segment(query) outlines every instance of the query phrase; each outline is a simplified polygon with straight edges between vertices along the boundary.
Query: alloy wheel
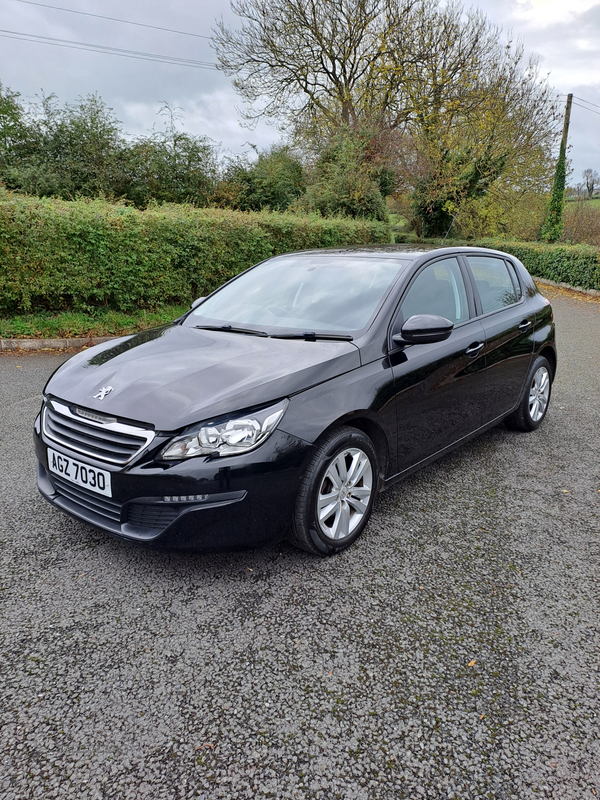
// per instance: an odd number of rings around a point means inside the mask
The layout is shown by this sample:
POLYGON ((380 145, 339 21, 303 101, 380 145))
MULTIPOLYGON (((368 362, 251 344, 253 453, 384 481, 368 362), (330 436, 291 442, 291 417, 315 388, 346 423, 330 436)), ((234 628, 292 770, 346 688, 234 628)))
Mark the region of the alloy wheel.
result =
POLYGON ((529 395, 529 413, 533 422, 539 422, 545 414, 549 399, 550 391, 550 376, 548 370, 545 366, 540 366, 535 373, 531 385, 529 395))
POLYGON ((320 485, 317 497, 317 519, 321 532, 329 539, 337 540, 344 539, 351 534, 361 522, 368 511, 373 488, 373 471, 370 459, 360 448, 347 448, 334 457, 328 466, 320 485))

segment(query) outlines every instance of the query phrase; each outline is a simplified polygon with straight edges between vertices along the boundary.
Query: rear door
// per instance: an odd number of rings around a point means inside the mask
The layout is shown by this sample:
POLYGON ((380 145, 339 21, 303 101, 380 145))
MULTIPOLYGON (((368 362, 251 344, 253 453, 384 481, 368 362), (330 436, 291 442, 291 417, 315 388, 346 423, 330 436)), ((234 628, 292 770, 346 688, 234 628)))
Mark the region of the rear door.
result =
POLYGON ((535 325, 535 313, 529 305, 514 268, 510 262, 499 256, 481 255, 465 255, 464 259, 473 282, 477 312, 485 333, 486 342, 483 352, 486 358, 487 383, 483 422, 487 423, 511 411, 519 400, 532 359, 534 344, 532 335, 535 325))
POLYGON ((481 323, 477 318, 470 286, 456 257, 446 257, 425 265, 413 278, 401 302, 392 330, 396 331, 413 314, 436 314, 452 321, 455 327, 446 341, 430 344, 413 344, 392 348, 390 356, 393 372, 398 428, 398 473, 403 471, 449 446, 476 430, 482 423, 482 406, 485 400, 485 336, 481 323))

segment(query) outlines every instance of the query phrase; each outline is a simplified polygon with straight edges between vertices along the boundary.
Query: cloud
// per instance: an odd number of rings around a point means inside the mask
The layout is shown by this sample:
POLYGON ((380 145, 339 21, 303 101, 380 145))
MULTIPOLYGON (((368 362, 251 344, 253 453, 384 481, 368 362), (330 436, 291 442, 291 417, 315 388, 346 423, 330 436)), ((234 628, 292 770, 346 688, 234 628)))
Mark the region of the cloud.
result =
MULTIPOLYGON (((194 134, 203 134, 222 144, 223 149, 240 152, 248 140, 263 149, 281 137, 275 129, 261 122, 253 132, 240 127, 236 106, 238 100, 229 78, 219 71, 187 68, 31 42, 2 38, 0 42, 0 82, 30 99, 40 92, 57 94, 60 104, 97 92, 123 123, 125 130, 132 135, 145 134, 155 126, 161 129, 163 121, 157 114, 164 100, 184 108, 185 129, 194 134)), ((104 44, 113 47, 214 62, 215 54, 208 40, 113 22, 19 3, 14 0, 0 0, 0 13, 5 29, 80 42, 104 44)), ((162 0, 130 0, 126 5, 118 0, 104 0, 100 8, 95 0, 79 0, 64 6, 95 14, 100 14, 210 36, 217 16, 224 15, 227 22, 237 24, 227 4, 219 5, 209 0, 179 0, 175 9, 167 7, 162 0)))
POLYGON ((600 105, 600 76, 596 66, 600 61, 600 4, 591 0, 538 0, 513 1, 499 3, 495 0, 480 0, 479 5, 491 21, 502 25, 506 35, 509 30, 523 41, 528 53, 535 53, 539 56, 540 74, 543 78, 549 73, 549 82, 560 95, 558 112, 562 113, 568 92, 587 102, 575 98, 572 110, 569 134, 569 155, 572 171, 569 180, 572 184, 580 183, 582 170, 588 167, 600 170, 600 117, 596 114, 600 109, 589 104, 600 105), (588 110, 579 106, 588 105, 588 110))
MULTIPOLYGON (((2 38, 0 42, 0 79, 3 84, 29 98, 41 90, 56 93, 61 103, 96 92, 112 107, 128 132, 137 136, 163 123, 156 113, 164 99, 184 108, 186 131, 207 135, 236 153, 245 148, 244 143, 250 141, 262 148, 279 139, 278 131, 262 122, 254 132, 241 128, 236 110, 238 99, 228 78, 220 72, 178 67, 2 38)), ((561 93, 571 92, 600 105, 600 76, 596 68, 600 61, 600 3, 586 0, 466 0, 467 8, 472 1, 493 21, 523 40, 528 52, 539 52, 542 76, 550 72, 550 81, 561 93)), ((0 0, 2 28, 54 37, 211 61, 215 58, 208 40, 96 19, 7 0, 0 0)), ((215 17, 223 15, 228 24, 239 25, 227 2, 209 0, 181 0, 169 6, 162 0, 102 0, 70 0, 64 7, 210 36, 215 17)), ((586 166, 600 169, 600 147, 596 115, 574 106, 572 115, 571 152, 577 178, 586 166)))
POLYGON ((596 0, 571 0, 567 3, 563 0, 521 0, 521 2, 513 2, 513 12, 515 19, 520 20, 534 28, 543 28, 561 22, 567 22, 582 14, 595 4, 596 0))

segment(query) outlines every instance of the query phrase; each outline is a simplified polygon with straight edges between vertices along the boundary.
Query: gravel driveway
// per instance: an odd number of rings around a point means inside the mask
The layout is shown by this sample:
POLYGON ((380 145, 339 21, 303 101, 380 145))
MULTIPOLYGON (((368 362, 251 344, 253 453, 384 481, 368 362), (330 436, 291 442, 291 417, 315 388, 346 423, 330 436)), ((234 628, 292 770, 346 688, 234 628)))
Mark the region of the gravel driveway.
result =
POLYGON ((37 496, 31 430, 45 379, 65 357, 51 354, 0 357, 0 797, 5 798, 267 798, 458 798, 551 798, 563 800, 600 797, 600 464, 600 303, 551 290, 559 334, 559 372, 548 417, 539 432, 518 435, 501 426, 381 496, 368 531, 347 553, 322 561, 284 545, 267 550, 204 556, 160 555, 108 537, 60 514, 37 496))

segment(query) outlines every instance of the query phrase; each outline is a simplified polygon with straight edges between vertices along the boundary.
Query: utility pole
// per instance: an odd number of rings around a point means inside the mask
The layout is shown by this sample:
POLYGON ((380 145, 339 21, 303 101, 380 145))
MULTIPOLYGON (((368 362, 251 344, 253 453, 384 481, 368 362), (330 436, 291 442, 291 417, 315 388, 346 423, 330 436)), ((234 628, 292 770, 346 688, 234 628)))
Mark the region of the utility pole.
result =
POLYGON ((563 232, 563 222, 564 196, 566 176, 566 152, 573 93, 568 93, 559 156, 556 168, 552 191, 545 219, 541 229, 541 238, 550 243, 558 241, 561 237, 563 232))
POLYGON ((561 145, 561 150, 566 152, 568 133, 570 121, 571 109, 573 97, 572 93, 567 94, 567 100, 566 104, 561 145))

